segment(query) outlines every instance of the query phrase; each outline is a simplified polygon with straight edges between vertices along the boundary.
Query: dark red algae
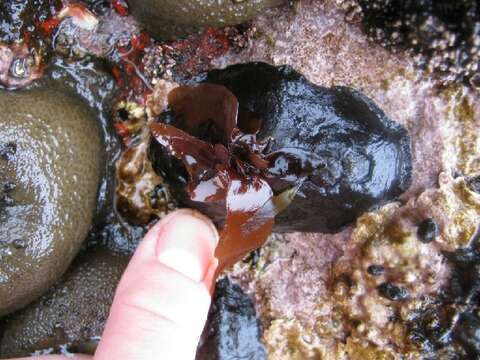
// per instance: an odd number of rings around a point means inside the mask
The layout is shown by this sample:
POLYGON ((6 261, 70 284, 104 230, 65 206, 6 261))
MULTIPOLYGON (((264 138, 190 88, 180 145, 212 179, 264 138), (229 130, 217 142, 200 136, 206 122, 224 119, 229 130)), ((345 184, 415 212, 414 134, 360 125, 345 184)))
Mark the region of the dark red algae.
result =
POLYGON ((169 109, 162 117, 164 121, 151 125, 153 137, 150 154, 155 169, 166 178, 175 190, 178 200, 185 206, 197 208, 212 218, 221 231, 221 240, 216 253, 221 269, 239 260, 250 251, 262 245, 273 229, 284 231, 336 232, 365 212, 387 201, 394 199, 409 187, 412 171, 409 136, 405 129, 388 118, 372 101, 353 89, 341 87, 327 88, 316 86, 289 67, 276 67, 263 63, 248 63, 212 71, 200 78, 201 84, 176 88, 169 95, 169 109))
POLYGON ((0 3, 0 87, 8 89, 17 89, 25 87, 41 77, 48 64, 48 60, 50 56, 50 52, 47 39, 42 24, 48 28, 45 23, 46 19, 54 15, 60 7, 60 2, 55 0, 50 1, 44 0, 28 1, 2 0, 0 3))
POLYGON ((221 268, 230 265, 239 260, 247 253, 262 245, 272 230, 276 210, 273 191, 261 172, 267 169, 268 162, 262 158, 259 151, 262 146, 256 143, 255 135, 245 135, 235 126, 238 110, 238 101, 224 86, 203 84, 196 87, 180 87, 169 93, 169 103, 174 112, 182 117, 184 131, 172 125, 159 123, 150 126, 156 140, 170 155, 181 161, 187 173, 185 192, 187 196, 183 201, 190 206, 200 209, 211 217, 221 229, 221 240, 216 252, 221 268), (263 167, 255 167, 255 163, 263 162, 263 167))

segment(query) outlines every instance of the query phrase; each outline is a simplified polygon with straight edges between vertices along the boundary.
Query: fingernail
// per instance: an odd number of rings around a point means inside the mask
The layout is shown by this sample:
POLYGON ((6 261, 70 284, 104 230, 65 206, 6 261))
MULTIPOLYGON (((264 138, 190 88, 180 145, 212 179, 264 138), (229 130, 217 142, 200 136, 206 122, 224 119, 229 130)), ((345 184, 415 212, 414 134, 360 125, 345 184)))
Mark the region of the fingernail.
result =
POLYGON ((165 219, 157 241, 157 257, 160 262, 196 282, 200 282, 204 279, 214 260, 214 252, 218 242, 218 234, 213 224, 207 217, 193 210, 182 209, 171 214, 165 219))

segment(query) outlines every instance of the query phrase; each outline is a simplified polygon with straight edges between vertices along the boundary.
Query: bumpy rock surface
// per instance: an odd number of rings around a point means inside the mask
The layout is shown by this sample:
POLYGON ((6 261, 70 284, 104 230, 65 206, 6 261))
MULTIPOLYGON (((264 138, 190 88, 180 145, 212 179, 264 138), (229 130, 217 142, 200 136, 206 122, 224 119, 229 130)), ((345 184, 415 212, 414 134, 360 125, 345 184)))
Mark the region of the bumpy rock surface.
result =
MULTIPOLYGON (((409 337, 407 320, 417 308, 429 313, 440 292, 449 283, 452 264, 441 254, 467 245, 475 231, 479 217, 478 197, 467 190, 461 176, 453 181, 450 174, 475 176, 480 171, 479 150, 479 95, 464 86, 456 86, 446 91, 438 89, 436 79, 420 76, 414 65, 415 61, 401 52, 394 53, 368 40, 355 16, 341 8, 339 0, 300 0, 295 3, 295 13, 276 8, 273 15, 257 17, 252 23, 261 35, 242 53, 232 53, 216 62, 220 68, 240 62, 263 61, 278 65, 289 64, 313 82, 323 86, 342 85, 360 89, 398 122, 408 128, 411 139, 414 168, 412 187, 401 196, 402 202, 368 214, 355 225, 337 234, 312 234, 298 233, 273 236, 261 250, 255 262, 238 262, 230 274, 252 298, 265 330, 263 338, 270 359, 376 359, 419 358, 454 359, 456 355, 440 348, 434 349, 435 355, 427 357, 409 337), (409 300, 392 301, 381 296, 376 288, 385 282, 409 290, 409 300), (426 245, 417 236, 419 225, 430 217, 438 224, 439 236, 426 245), (381 276, 373 276, 368 270, 372 265, 384 268, 381 276), (334 286, 336 275, 341 280, 334 286)), ((467 338, 476 331, 476 318, 466 314, 462 337, 467 338)), ((426 330, 435 338, 435 317, 426 330)), ((454 348, 461 346, 455 339, 446 337, 454 348)), ((476 177, 469 177, 470 186, 476 187, 476 177)))
POLYGON ((93 350, 95 343, 102 334, 112 301, 115 289, 128 262, 128 256, 110 254, 102 249, 85 253, 75 260, 71 269, 66 273, 61 282, 46 294, 25 309, 13 315, 4 322, 5 331, 0 343, 0 355, 5 357, 24 356, 39 350, 48 349, 58 350, 60 346, 65 345, 73 352, 87 352, 93 350))
POLYGON ((4 191, 0 206, 0 316, 21 308, 41 295, 63 274, 78 251, 88 232, 96 205, 97 192, 103 159, 103 146, 95 116, 82 102, 60 90, 46 88, 19 92, 0 91, 0 183, 4 191))
POLYGON ((464 82, 469 83, 475 87, 480 88, 480 76, 478 72, 480 57, 480 4, 475 0, 431 0, 421 1, 409 0, 403 1, 373 0, 355 0, 361 8, 363 25, 370 37, 379 43, 394 50, 400 49, 407 50, 415 56, 416 64, 420 67, 439 74, 445 83, 464 82))
MULTIPOLYGON (((71 352, 84 353, 93 353, 104 328, 116 287, 129 259, 122 255, 115 255, 103 250, 84 253, 73 263, 71 268, 57 286, 25 309, 3 320, 4 332, 0 344, 0 357, 25 356, 36 351, 49 350, 56 353, 63 349, 71 352)), ((266 355, 264 347, 260 339, 262 334, 261 327, 251 300, 238 285, 233 284, 225 277, 217 283, 215 292, 208 318, 197 352, 196 360, 220 360, 237 359, 266 360, 266 355)))
POLYGON ((279 5, 285 2, 284 0, 252 0, 242 1, 220 0, 128 0, 128 4, 134 15, 146 28, 150 33, 159 38, 170 38, 176 35, 184 34, 195 29, 207 26, 220 26, 240 24, 250 19, 267 8, 279 5))
POLYGON ((43 0, 27 0, 23 1, 9 0, 5 0, 0 3, 0 42, 9 42, 19 41, 27 32, 31 37, 34 22, 37 20, 43 21, 52 15, 52 10, 60 3, 56 0, 51 1, 43 0))
POLYGON ((446 358, 455 354, 452 358, 465 359, 477 359, 480 355, 480 322, 478 313, 480 289, 479 275, 480 271, 480 254, 479 250, 480 228, 475 232, 469 245, 454 252, 446 253, 449 262, 452 266, 452 273, 448 285, 436 300, 432 302, 431 306, 415 312, 411 318, 409 329, 410 338, 421 347, 423 351, 433 358, 441 354, 446 358))
POLYGON ((400 195, 410 187, 412 171, 409 136, 404 128, 390 119, 373 101, 357 91, 346 87, 325 88, 314 85, 303 76, 288 66, 276 67, 263 63, 251 63, 231 66, 223 70, 215 70, 208 73, 205 82, 224 85, 239 99, 239 126, 242 130, 242 119, 252 117, 260 118, 261 124, 258 137, 263 140, 270 139, 269 152, 288 150, 295 160, 280 154, 271 171, 278 180, 269 183, 277 194, 297 184, 307 167, 303 163, 309 162, 316 167, 301 184, 293 203, 276 218, 276 231, 336 232, 365 211, 400 195))
POLYGON ((228 278, 224 278, 217 283, 214 296, 208 318, 207 324, 202 335, 196 358, 198 360, 232 360, 236 359, 265 360, 267 359, 264 347, 260 340, 261 336, 261 328, 252 302, 248 295, 244 293, 240 287, 231 283, 228 278))

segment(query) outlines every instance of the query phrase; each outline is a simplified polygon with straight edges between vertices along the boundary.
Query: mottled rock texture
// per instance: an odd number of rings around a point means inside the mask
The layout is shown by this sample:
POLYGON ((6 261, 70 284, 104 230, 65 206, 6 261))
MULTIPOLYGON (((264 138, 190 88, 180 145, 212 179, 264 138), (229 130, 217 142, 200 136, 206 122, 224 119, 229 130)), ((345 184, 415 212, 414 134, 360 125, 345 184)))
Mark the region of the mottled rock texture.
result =
POLYGON ((26 308, 4 320, 4 329, 3 337, 0 342, 0 357, 7 358, 18 356, 25 356, 38 350, 51 349, 57 350, 62 346, 68 346, 72 352, 85 352, 89 347, 93 348, 95 343, 102 334, 109 312, 116 286, 128 262, 128 257, 109 253, 105 250, 100 249, 82 254, 73 263, 71 268, 54 288, 26 308))
MULTIPOLYGON (((470 87, 458 85, 445 89, 439 89, 437 80, 418 71, 414 60, 401 52, 393 53, 371 41, 363 31, 360 20, 341 7, 343 1, 324 1, 302 0, 296 3, 294 12, 276 9, 267 16, 261 16, 252 23, 259 35, 246 50, 239 54, 232 53, 216 61, 219 68, 237 62, 264 61, 277 65, 287 64, 303 74, 313 83, 324 86, 349 86, 360 90, 375 101, 385 112, 407 128, 411 137, 414 174, 412 187, 401 197, 401 201, 361 217, 357 224, 336 235, 298 233, 273 236, 253 262, 238 263, 233 269, 232 278, 251 294, 265 329, 264 339, 270 359, 360 359, 397 358, 402 356, 421 357, 421 345, 410 340, 408 318, 414 308, 428 309, 431 297, 436 298, 439 289, 447 287, 451 278, 452 264, 445 259, 443 251, 453 251, 470 243, 478 222, 478 196, 469 190, 462 175, 475 176, 480 171, 479 152, 479 97, 470 87), (439 235, 426 245, 417 239, 417 226, 427 218, 434 218, 438 225, 439 235), (410 300, 392 301, 380 295, 378 288, 384 281, 408 290, 410 300), (372 265, 384 266, 383 276, 372 276, 366 270, 372 265), (393 322, 387 320, 393 315, 400 320, 393 322), (461 175, 454 180, 452 174, 461 175)), ((437 355, 449 359, 450 349, 435 349, 437 355)), ((465 316, 465 333, 476 320, 465 316)))
POLYGON ((133 14, 145 27, 153 35, 160 39, 170 38, 187 33, 190 31, 208 26, 222 26, 239 24, 249 20, 270 7, 277 6, 286 2, 283 0, 251 0, 243 1, 221 0, 128 0, 129 6, 133 14))
POLYGON ((96 206, 97 192, 102 172, 104 150, 99 129, 96 122, 96 117, 82 101, 62 90, 54 88, 44 88, 26 91, 14 92, 0 91, 0 146, 4 153, 0 158, 0 185, 11 184, 12 188, 1 197, 9 200, 0 202, 0 302, 0 315, 4 315, 24 306, 41 295, 61 277, 77 253, 89 230, 96 206))

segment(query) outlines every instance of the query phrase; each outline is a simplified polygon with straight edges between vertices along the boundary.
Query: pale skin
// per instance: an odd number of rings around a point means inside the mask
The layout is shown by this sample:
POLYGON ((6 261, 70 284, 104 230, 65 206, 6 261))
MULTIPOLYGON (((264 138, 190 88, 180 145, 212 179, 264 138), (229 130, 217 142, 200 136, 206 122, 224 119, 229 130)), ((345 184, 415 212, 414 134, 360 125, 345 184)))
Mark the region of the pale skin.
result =
MULTIPOLYGON (((183 209, 172 213, 152 227, 138 247, 117 288, 114 300, 102 339, 94 356, 78 355, 68 357, 53 355, 36 358, 40 360, 133 360, 193 360, 201 333, 205 323, 211 300, 211 292, 214 282, 214 277, 218 262, 214 255, 215 248, 218 242, 218 233, 209 219, 199 213, 192 210, 183 209)), ((32 360, 36 357, 30 357, 15 360, 32 360)))

